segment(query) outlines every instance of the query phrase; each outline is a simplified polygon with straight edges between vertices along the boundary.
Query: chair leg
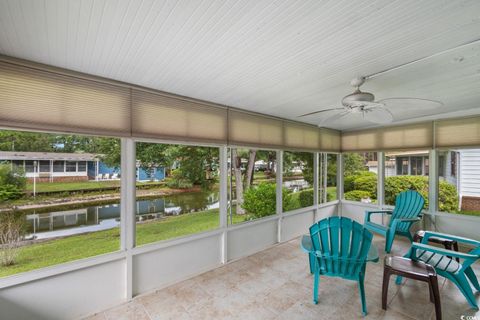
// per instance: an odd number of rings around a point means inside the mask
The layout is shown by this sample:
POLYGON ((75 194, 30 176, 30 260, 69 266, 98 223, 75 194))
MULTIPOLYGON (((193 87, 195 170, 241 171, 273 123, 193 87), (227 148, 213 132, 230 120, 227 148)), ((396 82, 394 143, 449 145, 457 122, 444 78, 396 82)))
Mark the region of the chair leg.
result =
POLYGON ((476 276, 471 266, 466 269, 465 268, 465 273, 468 278, 477 291, 480 291, 480 285, 476 276))
POLYGON ((390 253, 393 243, 395 235, 395 234, 396 233, 388 231, 386 236, 385 251, 386 253, 390 253))
POLYGON ((387 309, 387 303, 388 291, 390 276, 390 268, 386 267, 385 266, 384 270, 382 288, 382 309, 385 310, 387 309))
POLYGON ((364 283, 364 275, 362 274, 360 274, 359 281, 358 281, 362 307, 362 312, 363 316, 366 316, 367 314, 367 310, 365 294, 364 283))
POLYGON ((310 273, 313 274, 314 270, 314 257, 312 253, 309 253, 309 261, 310 273))
POLYGON ((437 276, 433 276, 435 277, 430 277, 429 285, 430 291, 433 296, 433 301, 435 308, 436 320, 442 320, 441 309, 440 295, 439 293, 438 280, 437 276))
POLYGON ((457 286, 465 297, 468 302, 473 309, 477 310, 479 309, 469 283, 467 279, 463 273, 462 273, 454 275, 451 279, 453 280, 453 281, 457 286))
POLYGON ((313 300, 314 304, 318 304, 318 295, 319 277, 319 270, 318 263, 315 258, 314 278, 313 298, 313 300))

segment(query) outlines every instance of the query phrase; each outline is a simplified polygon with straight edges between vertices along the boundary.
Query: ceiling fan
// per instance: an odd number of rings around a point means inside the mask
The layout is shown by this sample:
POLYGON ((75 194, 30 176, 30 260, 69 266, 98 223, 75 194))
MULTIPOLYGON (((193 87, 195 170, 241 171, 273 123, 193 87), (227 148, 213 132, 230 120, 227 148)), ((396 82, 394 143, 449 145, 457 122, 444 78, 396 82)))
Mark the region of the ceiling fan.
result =
POLYGON ((306 113, 297 117, 303 117, 316 114, 328 112, 337 111, 335 114, 323 119, 319 126, 325 123, 329 123, 351 115, 358 115, 362 116, 364 120, 378 124, 385 124, 393 121, 393 115, 389 108, 397 106, 405 110, 411 108, 433 109, 443 105, 441 102, 427 99, 405 97, 389 98, 375 101, 375 97, 372 93, 360 91, 360 87, 364 84, 366 77, 359 77, 351 80, 350 84, 357 89, 354 92, 346 96, 341 100, 343 107, 332 108, 306 113))

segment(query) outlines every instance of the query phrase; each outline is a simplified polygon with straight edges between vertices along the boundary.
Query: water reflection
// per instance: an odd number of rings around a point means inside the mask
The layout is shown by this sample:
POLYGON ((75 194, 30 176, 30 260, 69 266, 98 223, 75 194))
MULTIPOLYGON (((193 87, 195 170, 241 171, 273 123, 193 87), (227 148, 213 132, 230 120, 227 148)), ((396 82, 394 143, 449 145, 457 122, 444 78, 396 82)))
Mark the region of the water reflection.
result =
MULTIPOLYGON (((120 203, 114 203, 114 204, 91 206, 76 209, 42 213, 35 213, 27 215, 28 228, 29 238, 42 239, 78 234, 88 232, 110 229, 120 225, 120 203)), ((184 193, 143 200, 136 201, 136 217, 137 221, 144 221, 164 218, 164 217, 219 208, 219 196, 218 192, 196 192, 192 193, 184 193)))

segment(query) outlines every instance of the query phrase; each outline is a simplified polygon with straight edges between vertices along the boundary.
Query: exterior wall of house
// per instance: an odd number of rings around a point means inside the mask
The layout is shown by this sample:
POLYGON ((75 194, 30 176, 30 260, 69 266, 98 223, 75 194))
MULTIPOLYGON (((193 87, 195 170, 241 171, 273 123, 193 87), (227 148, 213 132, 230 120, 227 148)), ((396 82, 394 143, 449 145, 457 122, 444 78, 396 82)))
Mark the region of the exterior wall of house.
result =
POLYGON ((467 150, 461 150, 459 153, 459 177, 460 181, 459 188, 459 192, 461 199, 461 206, 462 210, 480 210, 480 149, 471 149, 467 150))

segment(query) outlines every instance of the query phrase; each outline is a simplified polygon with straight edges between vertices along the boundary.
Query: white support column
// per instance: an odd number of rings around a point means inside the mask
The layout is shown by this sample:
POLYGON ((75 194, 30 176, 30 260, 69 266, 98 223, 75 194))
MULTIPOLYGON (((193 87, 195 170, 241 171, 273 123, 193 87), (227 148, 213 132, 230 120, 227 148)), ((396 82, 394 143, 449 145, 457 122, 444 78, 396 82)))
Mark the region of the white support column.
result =
POLYGON ((283 218, 282 197, 283 170, 283 151, 279 149, 276 153, 277 168, 276 175, 276 214, 279 215, 278 221, 277 234, 277 242, 281 242, 282 222, 283 218))
POLYGON ((343 179, 344 181, 343 172, 343 154, 338 154, 337 159, 337 180, 336 178, 337 184, 337 199, 339 200, 339 204, 337 212, 340 217, 342 214, 342 203, 344 191, 343 188, 343 179))
POLYGON ((314 224, 317 218, 319 200, 319 172, 321 172, 319 166, 319 156, 323 155, 318 153, 318 152, 316 152, 312 155, 314 156, 313 167, 313 192, 314 192, 313 196, 315 209, 314 210, 313 222, 314 224))
POLYGON ((219 212, 219 219, 220 229, 223 229, 221 240, 221 261, 224 265, 228 261, 227 249, 227 237, 228 203, 228 193, 227 189, 228 181, 228 162, 227 147, 223 146, 219 148, 220 178, 220 189, 219 212))
MULTIPOLYGON (((433 149, 429 151, 429 207, 428 212, 435 214, 438 210, 438 159, 437 154, 438 154, 437 150, 433 149)), ((434 226, 436 232, 436 217, 434 214, 431 218, 434 226)))
POLYGON ((122 177, 121 182, 121 249, 126 251, 127 255, 126 266, 126 299, 130 301, 133 297, 133 274, 132 269, 133 265, 132 256, 132 250, 135 245, 135 230, 136 198, 136 156, 135 141, 130 138, 121 138, 121 173, 122 177))
POLYGON ((378 205, 381 209, 385 204, 384 196, 385 171, 385 153, 383 152, 377 152, 377 178, 378 176, 377 183, 377 201, 378 205))

